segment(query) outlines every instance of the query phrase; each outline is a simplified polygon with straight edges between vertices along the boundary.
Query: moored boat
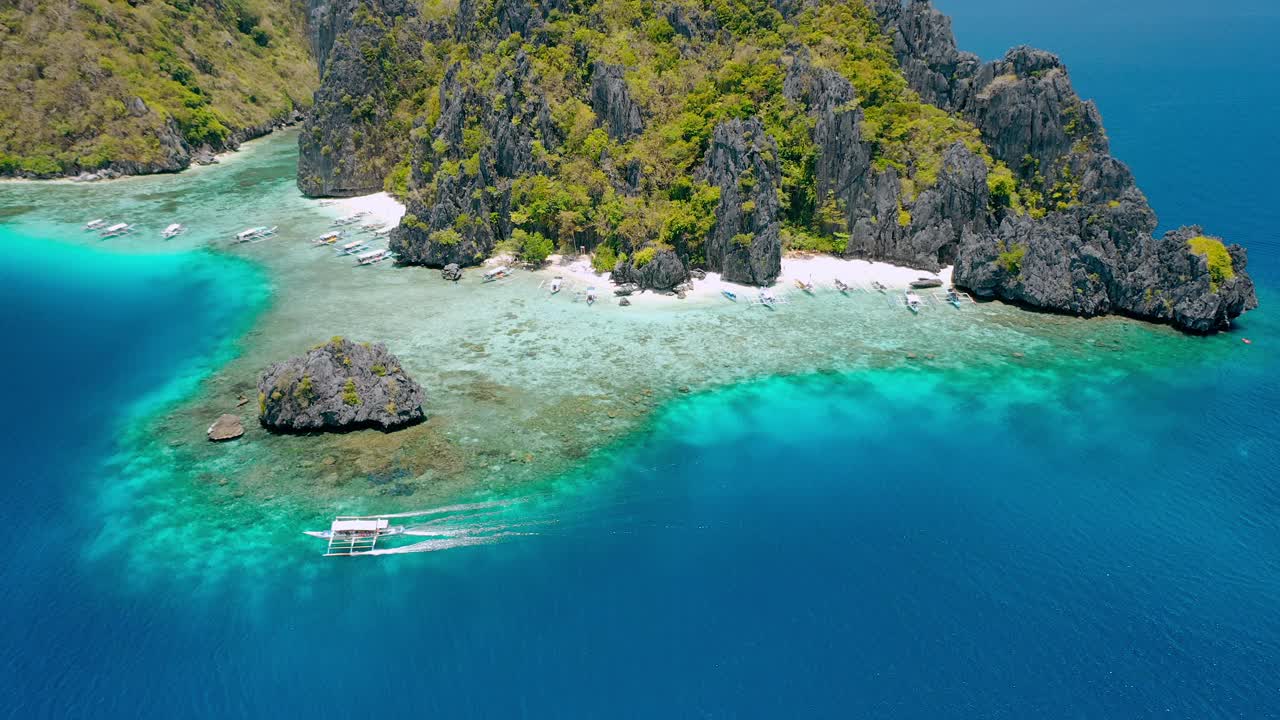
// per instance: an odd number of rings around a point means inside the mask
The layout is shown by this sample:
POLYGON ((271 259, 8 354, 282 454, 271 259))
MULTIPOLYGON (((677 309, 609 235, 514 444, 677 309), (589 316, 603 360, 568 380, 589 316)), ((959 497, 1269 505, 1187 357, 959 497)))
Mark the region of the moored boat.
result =
POLYGON ((361 240, 356 240, 341 246, 339 253, 345 255, 356 254, 370 249, 368 244, 361 240))
POLYGON ((166 227, 161 234, 164 239, 170 239, 183 233, 188 229, 184 225, 177 223, 173 223, 166 227))
POLYGON ((727 290, 721 290, 721 294, 726 298, 731 301, 737 302, 737 295, 731 291, 727 290))
POLYGON ((813 282, 806 282, 796 278, 795 283, 796 287, 807 294, 813 294, 814 286, 813 282))
POLYGON ((588 288, 586 292, 585 299, 588 306, 592 305, 596 302, 598 295, 597 290, 594 286, 588 288))
POLYGON ((881 293, 886 293, 888 288, 883 284, 878 281, 873 280, 871 283, 871 287, 875 290, 881 293))
POLYGON ((922 306, 922 300, 918 294, 910 290, 906 290, 904 293, 904 299, 906 307, 912 312, 918 314, 922 306))
POLYGON ((378 263, 393 256, 391 252, 387 249, 376 249, 361 253, 356 256, 357 265, 370 265, 378 263))
POLYGON ((836 288, 839 292, 843 294, 847 294, 851 287, 838 278, 834 279, 834 284, 836 288))
POLYGON ((551 281, 550 288, 550 293, 553 295, 558 293, 561 291, 563 282, 563 277, 557 276, 551 281))
POLYGON ((238 243, 245 243, 261 241, 276 235, 278 226, 267 227, 264 226, 248 228, 236 234, 231 242, 238 243))
POLYGON ((136 230, 134 226, 127 223, 119 223, 103 229, 100 233, 101 238, 108 238, 121 236, 130 234, 136 230))
POLYGON ((491 282, 506 277, 510 275, 510 269, 505 265, 503 266, 499 266, 485 272, 483 276, 483 282, 491 282))
POLYGON ((317 245, 331 245, 336 244, 337 241, 343 237, 344 233, 340 231, 330 231, 312 240, 312 244, 317 245))
POLYGON ((87 231, 99 230, 107 226, 107 222, 105 219, 95 219, 86 223, 82 228, 87 231))

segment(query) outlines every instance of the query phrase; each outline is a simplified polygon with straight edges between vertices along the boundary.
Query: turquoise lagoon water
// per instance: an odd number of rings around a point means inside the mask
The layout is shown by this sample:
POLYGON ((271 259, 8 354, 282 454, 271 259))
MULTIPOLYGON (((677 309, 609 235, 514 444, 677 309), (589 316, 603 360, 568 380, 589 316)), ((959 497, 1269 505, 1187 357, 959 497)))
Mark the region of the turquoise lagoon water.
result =
MULTIPOLYGON (((1066 22, 1071 13, 992 1, 952 8, 962 43, 990 55, 1019 40, 1064 50, 1079 88, 1100 100, 1118 152, 1133 164, 1166 224, 1195 220, 1248 246, 1266 307, 1227 336, 1198 340, 1124 321, 1072 321, 989 308, 967 315, 932 314, 913 327, 891 324, 888 309, 826 298, 767 317, 723 307, 652 310, 625 319, 561 306, 532 318, 520 283, 501 289, 502 308, 466 310, 490 335, 503 321, 556 341, 531 350, 518 335, 488 341, 484 352, 445 353, 432 333, 472 340, 438 287, 407 271, 336 275, 309 249, 267 242, 229 255, 198 250, 203 242, 270 216, 294 241, 325 225, 325 214, 291 189, 289 139, 269 140, 217 169, 103 186, 0 186, 0 238, 9 254, 2 282, 9 406, 4 423, 9 554, 0 571, 7 599, 0 695, 9 717, 214 717, 369 712, 456 717, 1272 717, 1280 715, 1280 488, 1280 422, 1274 308, 1280 265, 1268 174, 1278 151, 1225 128, 1261 128, 1278 108, 1274 82, 1245 71, 1215 73, 1212 94, 1197 79, 1205 67, 1238 69, 1238 53, 1272 60, 1276 16, 1265 7, 1137 4, 1165 10, 1156 29, 1129 7, 1101 16, 1124 44, 1096 42, 1097 25, 1066 22), (317 514, 257 495, 220 494, 215 474, 232 481, 291 451, 255 433, 207 464, 186 465, 184 396, 235 394, 240 369, 320 332, 383 332, 433 386, 471 368, 495 378, 505 369, 544 394, 577 378, 607 395, 611 366, 655 384, 692 362, 712 389, 660 405, 637 430, 545 482, 458 497, 478 504, 441 512, 440 552, 327 562, 294 531, 317 514), (76 226, 98 214, 142 219, 159 229, 178 213, 198 230, 168 246, 142 234, 109 244, 87 240, 76 226), (420 307, 445 306, 424 328, 404 329, 382 286, 420 307), (938 351, 937 360, 903 361, 905 350, 938 351), (320 305, 333 319, 326 325, 304 311, 320 305), (796 349, 780 353, 763 331, 796 349)), ((495 406, 469 422, 501 424, 522 406, 495 406)), ((437 412, 481 438, 447 397, 437 412)))

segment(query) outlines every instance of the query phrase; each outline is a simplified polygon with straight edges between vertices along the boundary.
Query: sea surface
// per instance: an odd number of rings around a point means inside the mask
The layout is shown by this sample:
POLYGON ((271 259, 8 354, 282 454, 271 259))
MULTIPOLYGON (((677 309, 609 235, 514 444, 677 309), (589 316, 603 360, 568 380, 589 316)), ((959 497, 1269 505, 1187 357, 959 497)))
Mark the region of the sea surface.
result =
MULTIPOLYGON (((1275 179, 1280 17, 1270 3, 944 1, 962 45, 988 58, 1022 42, 1061 52, 1081 93, 1099 101, 1117 156, 1131 164, 1167 229, 1189 221, 1246 246, 1263 306, 1223 337, 1193 338, 1127 321, 1072 321, 991 306, 968 314, 926 314, 912 327, 884 307, 825 298, 766 317, 723 307, 590 316, 574 306, 519 304, 537 285, 526 279, 495 291, 501 310, 452 304, 411 270, 350 274, 304 244, 330 217, 292 188, 292 138, 265 139, 217 167, 104 185, 0 185, 1 376, 5 381, 3 504, 9 545, 0 569, 0 710, 6 717, 290 717, 355 714, 448 717, 1280 718, 1280 576, 1280 238, 1275 179), (243 479, 283 456, 284 443, 256 436, 193 461, 187 408, 234 392, 241 367, 301 342, 308 333, 375 331, 419 366, 434 355, 446 370, 422 369, 433 383, 471 366, 502 365, 546 397, 578 376, 637 374, 653 385, 691 362, 713 382, 656 404, 634 427, 549 477, 514 488, 496 480, 437 509, 435 552, 330 560, 296 531, 323 514, 285 501, 318 489, 256 486, 243 479), (547 325, 450 356, 431 337, 464 333, 472 311, 482 324, 547 325), (222 252, 203 246, 266 217, 282 226, 282 241, 222 252), (78 228, 100 213, 146 225, 136 236, 99 243, 78 228), (178 216, 194 229, 166 244, 153 235, 178 216), (641 344, 598 356, 589 348, 619 334, 641 344), (558 339, 526 361, 525 334, 558 339), (937 360, 902 361, 904 350, 938 353, 937 360), (417 305, 397 310, 386 286, 417 305), (423 328, 405 321, 442 308, 423 328), (750 348, 727 341, 751 333, 750 348)), ((463 424, 457 444, 481 435, 464 423, 466 407, 441 397, 440 414, 463 424)), ((473 417, 496 424, 515 411, 500 404, 473 417)), ((320 496, 342 509, 343 485, 320 496)), ((496 479, 518 464, 493 464, 496 479)))

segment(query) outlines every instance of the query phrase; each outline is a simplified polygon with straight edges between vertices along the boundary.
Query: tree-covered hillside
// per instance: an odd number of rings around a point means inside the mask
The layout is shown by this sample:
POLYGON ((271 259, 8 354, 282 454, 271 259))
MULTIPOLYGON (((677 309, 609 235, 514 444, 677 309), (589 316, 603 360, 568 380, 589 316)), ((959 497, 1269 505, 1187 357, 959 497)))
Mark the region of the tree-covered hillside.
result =
POLYGON ((110 167, 128 173, 178 170, 187 165, 193 151, 205 145, 216 150, 308 105, 318 80, 307 31, 305 4, 289 0, 19 0, 0 4, 0 175, 22 174, 52 176, 110 167))

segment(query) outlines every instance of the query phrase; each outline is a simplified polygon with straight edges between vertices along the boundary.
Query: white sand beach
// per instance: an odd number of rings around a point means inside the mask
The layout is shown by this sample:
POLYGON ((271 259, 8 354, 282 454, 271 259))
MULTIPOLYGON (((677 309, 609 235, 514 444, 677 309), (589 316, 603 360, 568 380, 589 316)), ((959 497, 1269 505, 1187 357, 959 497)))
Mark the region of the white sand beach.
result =
MULTIPOLYGON (((872 282, 878 282, 892 289, 901 289, 917 279, 937 277, 946 286, 950 286, 952 270, 949 266, 936 273, 879 262, 806 254, 794 253, 783 256, 780 276, 773 286, 775 294, 782 296, 791 291, 797 291, 795 280, 812 283, 819 288, 834 288, 836 278, 851 286, 869 288, 872 282)), ((560 276, 566 279, 569 290, 583 290, 593 286, 599 289, 602 300, 613 296, 613 286, 607 273, 596 273, 586 256, 577 257, 552 255, 547 266, 535 272, 548 277, 560 276)), ((720 299, 722 291, 728 291, 743 299, 753 297, 761 290, 756 287, 721 280, 720 273, 708 273, 705 279, 692 281, 693 290, 686 294, 686 300, 720 299)), ((676 295, 647 291, 629 296, 630 301, 637 305, 680 301, 676 295)))

